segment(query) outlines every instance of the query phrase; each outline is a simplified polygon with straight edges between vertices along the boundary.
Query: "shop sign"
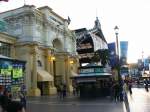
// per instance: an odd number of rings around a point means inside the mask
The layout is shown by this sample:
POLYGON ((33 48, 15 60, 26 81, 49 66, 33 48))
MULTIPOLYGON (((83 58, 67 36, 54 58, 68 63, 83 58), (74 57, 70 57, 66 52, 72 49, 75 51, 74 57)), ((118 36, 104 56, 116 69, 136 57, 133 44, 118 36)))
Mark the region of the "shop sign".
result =
POLYGON ((94 68, 88 68, 86 69, 80 69, 80 73, 82 74, 83 73, 94 73, 94 68))
POLYGON ((86 82, 96 82, 96 78, 85 78, 83 79, 79 79, 78 78, 77 83, 86 82))

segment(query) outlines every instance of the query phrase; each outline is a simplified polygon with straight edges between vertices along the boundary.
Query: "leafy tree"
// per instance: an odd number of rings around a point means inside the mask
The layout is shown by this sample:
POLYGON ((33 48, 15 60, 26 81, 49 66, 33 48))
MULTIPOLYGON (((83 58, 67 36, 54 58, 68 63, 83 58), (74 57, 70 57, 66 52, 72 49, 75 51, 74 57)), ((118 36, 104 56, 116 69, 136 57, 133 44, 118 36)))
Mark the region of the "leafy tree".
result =
POLYGON ((102 62, 100 63, 104 66, 108 63, 109 57, 109 53, 108 49, 99 49, 101 50, 97 50, 95 53, 93 58, 92 59, 93 62, 102 62))

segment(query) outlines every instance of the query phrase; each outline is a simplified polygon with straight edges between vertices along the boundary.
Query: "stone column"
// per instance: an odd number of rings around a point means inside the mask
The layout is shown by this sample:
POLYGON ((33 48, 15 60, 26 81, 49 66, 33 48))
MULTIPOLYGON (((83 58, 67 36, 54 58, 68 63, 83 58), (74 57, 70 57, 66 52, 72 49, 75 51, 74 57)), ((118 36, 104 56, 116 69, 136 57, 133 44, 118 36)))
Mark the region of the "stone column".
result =
POLYGON ((50 57, 49 49, 46 49, 46 56, 45 61, 46 59, 45 63, 46 61, 46 69, 50 74, 50 62, 49 55, 50 57))
MULTIPOLYGON (((53 68, 52 64, 53 66, 52 61, 53 60, 49 59, 49 58, 51 54, 50 53, 48 48, 46 51, 46 69, 50 74, 51 75, 54 77, 53 73, 53 69, 52 66, 53 68)), ((55 86, 54 85, 54 80, 51 82, 49 82, 48 87, 49 91, 49 95, 56 94, 57 92, 57 90, 55 86)))
POLYGON ((10 54, 12 58, 16 58, 16 50, 14 45, 12 45, 11 48, 11 54, 10 54))
POLYGON ((70 61, 68 56, 66 56, 65 63, 65 68, 66 66, 65 70, 66 68, 65 75, 65 79, 67 87, 67 91, 70 92, 72 92, 72 85, 70 80, 71 68, 69 61, 70 61))
POLYGON ((31 74, 33 78, 32 79, 32 86, 30 91, 30 95, 33 96, 40 96, 41 94, 40 90, 37 88, 37 54, 38 50, 37 46, 34 46, 33 50, 32 48, 33 63, 32 74, 31 74))

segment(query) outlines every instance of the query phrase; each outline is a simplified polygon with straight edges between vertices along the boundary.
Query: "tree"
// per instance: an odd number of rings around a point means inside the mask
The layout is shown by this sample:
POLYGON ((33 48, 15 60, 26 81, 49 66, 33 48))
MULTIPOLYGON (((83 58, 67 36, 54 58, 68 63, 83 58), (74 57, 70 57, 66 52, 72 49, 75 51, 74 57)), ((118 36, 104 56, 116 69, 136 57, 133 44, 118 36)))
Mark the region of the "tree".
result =
POLYGON ((101 62, 102 66, 104 66, 108 63, 109 57, 109 53, 108 49, 101 49, 97 50, 94 54, 94 55, 92 59, 93 62, 101 62))

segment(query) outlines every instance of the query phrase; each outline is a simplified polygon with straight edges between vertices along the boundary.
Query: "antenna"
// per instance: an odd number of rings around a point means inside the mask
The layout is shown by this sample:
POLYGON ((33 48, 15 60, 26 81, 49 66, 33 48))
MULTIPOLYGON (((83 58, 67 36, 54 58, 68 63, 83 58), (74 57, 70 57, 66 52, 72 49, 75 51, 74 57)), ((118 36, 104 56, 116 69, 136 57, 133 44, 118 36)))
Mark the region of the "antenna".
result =
POLYGON ((96 17, 98 17, 98 12, 96 7, 96 17))
POLYGON ((24 0, 24 7, 26 4, 26 0, 24 0))

